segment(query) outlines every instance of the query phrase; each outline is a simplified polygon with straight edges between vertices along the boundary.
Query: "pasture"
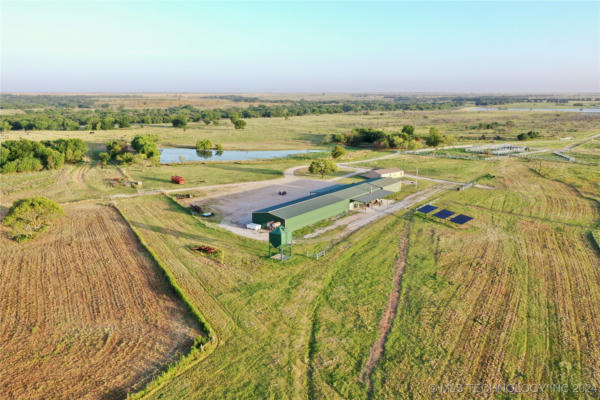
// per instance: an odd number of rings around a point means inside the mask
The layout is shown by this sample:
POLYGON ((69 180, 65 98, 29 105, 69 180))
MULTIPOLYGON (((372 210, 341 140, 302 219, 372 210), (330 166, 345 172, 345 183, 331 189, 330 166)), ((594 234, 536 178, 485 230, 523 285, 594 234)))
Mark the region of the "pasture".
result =
MULTIPOLYGON (((413 123, 418 135, 426 135, 431 125, 454 137, 456 144, 512 142, 521 131, 540 130, 541 138, 524 142, 529 147, 561 150, 600 132, 597 115, 554 112, 472 112, 455 109, 248 119, 247 129, 235 131, 228 120, 216 126, 192 123, 186 130, 165 125, 140 126, 110 131, 42 131, 1 133, 0 140, 24 137, 37 140, 79 136, 89 144, 91 161, 50 171, 0 175, 1 212, 18 198, 42 194, 63 203, 70 217, 28 244, 18 245, 1 237, 0 292, 1 346, 9 350, 0 354, 0 389, 8 388, 11 398, 118 398, 140 389, 135 398, 156 399, 205 398, 295 398, 326 399, 429 398, 428 385, 449 382, 500 382, 585 383, 599 387, 600 327, 600 255, 590 232, 600 229, 600 173, 594 161, 598 156, 597 138, 572 148, 583 162, 567 163, 543 153, 525 158, 509 157, 491 160, 464 160, 409 154, 368 161, 394 152, 388 149, 351 148, 342 161, 357 167, 398 167, 418 176, 464 182, 476 179, 493 190, 443 191, 430 200, 437 206, 476 217, 464 227, 401 209, 342 238, 343 226, 295 244, 293 258, 283 263, 267 258, 267 243, 239 236, 189 213, 189 202, 207 204, 219 213, 213 220, 246 221, 252 208, 278 202, 277 188, 288 188, 288 179, 313 178, 293 196, 327 183, 301 169, 284 176, 285 169, 309 164, 315 154, 272 160, 170 164, 153 167, 137 165, 101 166, 93 159, 108 139, 130 139, 141 133, 158 134, 160 146, 193 146, 198 139, 207 138, 229 149, 331 149, 328 135, 367 126, 393 132, 413 123), (209 352, 195 352, 173 364, 166 375, 154 380, 161 370, 188 350, 199 328, 131 230, 161 264, 187 300, 211 326, 216 339, 209 352), (158 191, 167 189, 189 190, 194 199, 178 201, 158 191), (202 244, 220 249, 224 258, 215 259, 191 249, 202 244), (144 183, 141 190, 113 183, 115 176, 144 183), (113 199, 119 212, 93 202, 108 202, 112 195, 137 195, 113 199), (171 175, 185 176, 186 185, 171 184, 171 175), (326 254, 317 260, 306 255, 327 248, 326 254)), ((439 183, 420 179, 418 186, 406 184, 394 197, 398 201, 439 183)), ((301 234, 333 224, 330 219, 305 229, 301 234)), ((335 183, 357 182, 363 178, 351 177, 335 183)), ((341 166, 336 178, 350 171, 341 166)))

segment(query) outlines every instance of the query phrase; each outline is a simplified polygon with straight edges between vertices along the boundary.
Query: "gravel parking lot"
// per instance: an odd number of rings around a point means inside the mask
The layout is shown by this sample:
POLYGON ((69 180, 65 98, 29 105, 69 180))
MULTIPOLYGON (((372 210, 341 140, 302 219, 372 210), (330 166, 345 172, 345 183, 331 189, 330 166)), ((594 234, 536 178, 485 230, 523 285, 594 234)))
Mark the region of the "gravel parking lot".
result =
POLYGON ((251 221, 251 213, 253 211, 294 200, 311 194, 312 191, 335 185, 334 182, 323 181, 307 179, 299 179, 288 182, 270 185, 250 190, 210 198, 211 207, 219 210, 223 215, 223 219, 222 224, 243 227, 251 221), (286 195, 279 195, 278 192, 286 192, 286 195))

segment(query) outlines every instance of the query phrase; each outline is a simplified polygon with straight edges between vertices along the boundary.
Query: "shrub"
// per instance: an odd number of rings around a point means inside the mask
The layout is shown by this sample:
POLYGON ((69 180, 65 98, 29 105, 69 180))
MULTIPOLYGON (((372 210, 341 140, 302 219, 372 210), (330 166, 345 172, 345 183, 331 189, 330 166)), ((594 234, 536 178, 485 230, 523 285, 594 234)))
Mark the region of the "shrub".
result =
POLYGON ((179 114, 173 117, 172 116, 171 122, 174 128, 175 127, 180 127, 185 129, 187 126, 188 117, 184 114, 179 114))
POLYGON ((111 157, 110 156, 107 152, 100 152, 98 155, 99 158, 102 165, 107 165, 108 161, 110 161, 111 157))
POLYGON ((12 228, 12 235, 13 239, 20 242, 32 239, 51 225, 52 221, 61 216, 64 215, 64 211, 60 205, 53 201, 45 197, 32 197, 19 200, 15 202, 4 219, 3 224, 12 228))
POLYGON ((414 136, 414 132, 415 130, 414 126, 410 125, 406 125, 402 127, 402 132, 408 135, 409 136, 414 136))
POLYGON ((233 121, 234 127, 236 129, 244 129, 246 125, 246 121, 245 121, 241 119, 237 119, 233 121))
POLYGON ((120 159, 119 161, 123 164, 129 165, 133 163, 134 159, 134 158, 133 154, 127 152, 120 155, 120 159))
POLYGON ((109 142, 106 145, 107 150, 112 159, 117 159, 117 155, 118 156, 125 152, 127 147, 127 143, 123 141, 117 140, 113 140, 109 142))
POLYGON ((443 138, 438 128, 434 127, 430 128, 429 134, 426 138, 426 144, 429 146, 436 147, 440 145, 443 141, 443 138))
POLYGON ((347 136, 343 134, 339 133, 337 134, 333 134, 331 137, 331 141, 337 143, 346 143, 347 140, 347 136))
POLYGON ((346 150, 341 146, 340 145, 336 145, 332 150, 331 154, 334 159, 337 159, 342 157, 346 154, 346 150))
POLYGON ((196 142, 196 149, 199 150, 207 150, 211 149, 212 145, 212 142, 208 139, 203 139, 196 142))

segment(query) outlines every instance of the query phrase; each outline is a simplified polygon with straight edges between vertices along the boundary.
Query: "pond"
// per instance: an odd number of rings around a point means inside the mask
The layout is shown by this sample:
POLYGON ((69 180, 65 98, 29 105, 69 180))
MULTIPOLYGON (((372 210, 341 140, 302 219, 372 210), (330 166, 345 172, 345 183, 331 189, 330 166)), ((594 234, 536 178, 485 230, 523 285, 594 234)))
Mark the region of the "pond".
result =
POLYGON ((237 161, 259 159, 264 159, 283 158, 292 155, 316 152, 322 152, 322 150, 250 150, 246 151, 242 150, 226 150, 222 151, 212 150, 205 150, 199 151, 195 149, 185 148, 161 148, 160 162, 164 164, 169 163, 177 163, 182 161, 181 156, 184 162, 197 161, 237 161))
POLYGON ((600 113, 600 108, 538 108, 516 107, 501 108, 499 107, 472 107, 467 109, 467 111, 529 111, 552 112, 570 112, 593 113, 600 113))

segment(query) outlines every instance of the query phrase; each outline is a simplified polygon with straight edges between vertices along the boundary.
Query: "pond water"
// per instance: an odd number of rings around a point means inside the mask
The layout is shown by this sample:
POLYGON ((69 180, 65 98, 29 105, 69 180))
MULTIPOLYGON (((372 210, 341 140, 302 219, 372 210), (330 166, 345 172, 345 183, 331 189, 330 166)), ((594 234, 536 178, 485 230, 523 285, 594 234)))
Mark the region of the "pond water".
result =
POLYGON ((225 151, 209 150, 199 151, 195 149, 185 148, 161 148, 160 163, 176 163, 181 162, 180 157, 184 157, 184 162, 197 161, 237 161, 259 159, 283 158, 291 155, 315 152, 322 152, 322 150, 250 150, 246 151, 240 150, 223 150, 225 151))
POLYGON ((466 110, 469 111, 529 111, 552 112, 570 112, 593 113, 600 113, 600 108, 538 108, 516 107, 501 108, 497 107, 472 107, 466 110))

